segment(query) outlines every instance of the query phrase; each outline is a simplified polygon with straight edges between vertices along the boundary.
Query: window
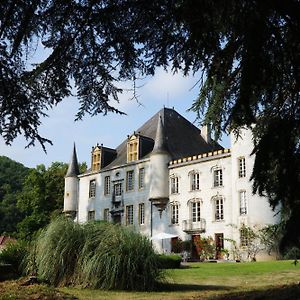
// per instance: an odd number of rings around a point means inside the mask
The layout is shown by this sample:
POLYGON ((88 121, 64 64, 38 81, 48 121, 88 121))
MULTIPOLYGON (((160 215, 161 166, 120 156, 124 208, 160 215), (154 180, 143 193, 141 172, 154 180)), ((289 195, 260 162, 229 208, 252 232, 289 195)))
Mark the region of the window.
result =
POLYGON ((126 176, 126 190, 129 191, 133 190, 134 188, 134 172, 132 169, 131 171, 127 171, 126 176))
POLYGON ((192 191, 199 190, 200 186, 200 180, 199 182, 200 174, 197 172, 192 172, 191 175, 191 189, 192 191))
POLYGON ((88 221, 96 220, 95 219, 95 211, 88 211, 88 221))
POLYGON ((179 182, 178 177, 173 176, 172 178, 171 176, 171 194, 173 194, 178 193, 179 189, 179 182))
POLYGON ((92 180, 90 180, 89 189, 89 196, 90 198, 95 197, 96 193, 96 180, 94 179, 92 180))
POLYGON ((223 180, 222 169, 216 169, 218 170, 214 170, 214 187, 222 186, 223 184, 223 180))
POLYGON ((126 225, 132 225, 133 223, 133 205, 130 205, 126 206, 126 225))
POLYGON ((122 183, 120 182, 115 184, 114 185, 114 195, 117 196, 121 196, 122 194, 122 183))
POLYGON ((145 170, 144 168, 140 168, 139 171, 139 189, 143 189, 145 185, 144 181, 145 179, 145 170))
POLYGON ((101 166, 101 150, 97 145, 94 149, 93 147, 92 154, 92 171, 99 171, 101 166))
POLYGON ((179 223, 179 207, 178 203, 172 203, 170 204, 171 212, 171 224, 175 224, 174 225, 179 223))
POLYGON ((127 162, 129 162, 133 161, 138 160, 138 154, 139 142, 139 138, 134 135, 128 140, 127 145, 127 162))
POLYGON ((242 157, 238 159, 239 169, 239 178, 246 177, 246 170, 245 157, 242 157))
POLYGON ((246 191, 241 191, 239 192, 240 208, 240 215, 246 215, 247 213, 247 206, 246 191))
POLYGON ((243 225, 242 226, 240 229, 240 246, 243 247, 247 247, 249 244, 249 232, 246 227, 247 226, 243 225))
POLYGON ((108 222, 109 220, 109 210, 107 207, 105 210, 104 208, 103 219, 108 222))
POLYGON ((139 223, 140 225, 144 225, 145 223, 145 207, 144 203, 140 203, 139 206, 139 223))
POLYGON ((200 201, 193 201, 192 203, 191 201, 192 217, 192 222, 200 222, 201 218, 200 217, 200 201))
POLYGON ((110 176, 105 176, 104 181, 104 193, 105 195, 109 195, 110 193, 110 176))
POLYGON ((215 220, 218 221, 223 220, 224 218, 224 211, 223 198, 221 197, 217 197, 214 199, 215 211, 215 220))

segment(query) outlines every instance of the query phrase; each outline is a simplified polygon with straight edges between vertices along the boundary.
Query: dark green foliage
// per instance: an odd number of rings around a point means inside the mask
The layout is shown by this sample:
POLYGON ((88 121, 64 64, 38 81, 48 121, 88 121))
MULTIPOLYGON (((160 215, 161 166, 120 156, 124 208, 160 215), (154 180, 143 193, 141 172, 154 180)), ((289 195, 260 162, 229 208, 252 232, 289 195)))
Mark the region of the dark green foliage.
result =
POLYGON ((38 236, 36 247, 32 249, 31 256, 27 257, 28 265, 28 269, 32 271, 32 257, 36 256, 37 275, 42 279, 54 285, 60 285, 79 284, 93 288, 112 289, 139 290, 151 290, 155 288, 157 279, 159 279, 161 273, 159 269, 158 257, 153 250, 150 241, 145 237, 126 228, 104 222, 94 222, 84 225, 80 225, 66 218, 60 218, 51 222, 47 228, 38 236))
POLYGON ((12 266, 12 268, 13 272, 17 275, 21 275, 23 272, 23 266, 22 262, 24 258, 27 254, 29 250, 29 244, 23 241, 15 241, 7 244, 5 248, 0 252, 0 264, 8 264, 12 266))
MULTIPOLYGON (((35 169, 31 169, 24 182, 22 190, 18 195, 17 204, 18 209, 23 213, 24 217, 18 224, 18 235, 20 238, 29 239, 36 232, 48 224, 51 218, 60 215, 63 207, 64 191, 64 179, 68 166, 66 163, 57 162, 53 162, 47 170, 44 165, 38 165, 35 169)), ((85 170, 87 164, 80 164, 80 169, 85 170)))
POLYGON ((300 249, 296 247, 292 247, 288 249, 287 249, 284 255, 284 259, 291 260, 293 260, 300 259, 300 249))
POLYGON ((4 233, 11 235, 16 232, 16 226, 18 222, 23 218, 22 214, 16 206, 17 199, 17 195, 21 190, 24 179, 30 170, 21 164, 14 161, 4 156, 0 156, 0 235, 4 233))
POLYGON ((180 255, 159 255, 159 264, 161 269, 175 269, 180 268, 181 262, 182 259, 180 255))

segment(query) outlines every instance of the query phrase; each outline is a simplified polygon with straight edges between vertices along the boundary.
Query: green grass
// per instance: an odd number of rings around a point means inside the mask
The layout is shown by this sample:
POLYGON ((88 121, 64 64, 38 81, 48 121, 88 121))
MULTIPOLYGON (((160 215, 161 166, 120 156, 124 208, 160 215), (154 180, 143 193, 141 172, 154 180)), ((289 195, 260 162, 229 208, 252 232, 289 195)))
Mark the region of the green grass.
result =
POLYGON ((80 299, 92 300, 109 299, 181 299, 258 299, 300 299, 300 288, 298 284, 300 277, 300 265, 295 267, 291 261, 272 261, 268 262, 244 263, 193 263, 187 264, 185 268, 166 271, 167 282, 162 285, 160 291, 148 293, 142 292, 131 292, 103 291, 87 289, 73 288, 64 288, 60 290, 66 292, 80 299))
POLYGON ((139 299, 143 300, 158 299, 170 300, 205 299, 231 300, 234 299, 266 299, 279 300, 300 299, 300 264, 295 266, 292 261, 270 261, 268 262, 244 263, 190 263, 180 269, 167 270, 165 273, 167 280, 161 284, 160 289, 154 292, 137 292, 107 291, 92 289, 84 289, 79 287, 55 289, 44 285, 35 285, 26 287, 18 285, 18 281, 4 282, 0 284, 0 300, 13 299, 70 299, 89 300, 120 299, 124 300, 139 299))

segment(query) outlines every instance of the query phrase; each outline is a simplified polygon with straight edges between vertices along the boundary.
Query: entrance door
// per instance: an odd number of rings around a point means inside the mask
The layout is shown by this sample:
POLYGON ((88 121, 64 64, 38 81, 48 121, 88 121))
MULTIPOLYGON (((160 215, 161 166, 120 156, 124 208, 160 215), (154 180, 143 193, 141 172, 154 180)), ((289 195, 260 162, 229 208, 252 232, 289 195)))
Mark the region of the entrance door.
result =
POLYGON ((221 259, 222 257, 222 250, 224 247, 224 238, 223 233, 215 233, 215 237, 216 253, 216 259, 221 259))
POLYGON ((192 259, 197 260, 199 260, 200 256, 200 252, 199 254, 197 245, 199 244, 200 236, 199 234, 193 234, 192 237, 192 250, 191 255, 192 259))
POLYGON ((113 216, 113 223, 116 224, 121 224, 121 215, 117 215, 113 216))

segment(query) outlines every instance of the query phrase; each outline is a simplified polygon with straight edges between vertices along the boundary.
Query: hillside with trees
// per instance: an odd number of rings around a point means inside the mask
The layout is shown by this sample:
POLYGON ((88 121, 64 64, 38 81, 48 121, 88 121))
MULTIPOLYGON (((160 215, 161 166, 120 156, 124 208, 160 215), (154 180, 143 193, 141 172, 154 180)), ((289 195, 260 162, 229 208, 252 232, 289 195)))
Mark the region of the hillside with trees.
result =
POLYGON ((16 232, 16 227, 17 223, 21 221, 23 215, 17 207, 17 198, 18 194, 22 189, 23 184, 25 177, 29 174, 30 169, 15 161, 9 158, 4 156, 0 156, 0 235, 5 233, 12 234, 16 232))
MULTIPOLYGON (((0 159, 0 235, 6 234, 26 239, 30 239, 35 232, 42 228, 50 222, 51 218, 60 214, 63 208, 64 188, 64 177, 67 171, 68 164, 60 162, 54 162, 47 168, 43 165, 39 165, 35 168, 30 169, 25 167, 21 164, 3 156, 0 159)), ((86 168, 86 163, 81 163, 79 169, 83 172, 86 168)))

